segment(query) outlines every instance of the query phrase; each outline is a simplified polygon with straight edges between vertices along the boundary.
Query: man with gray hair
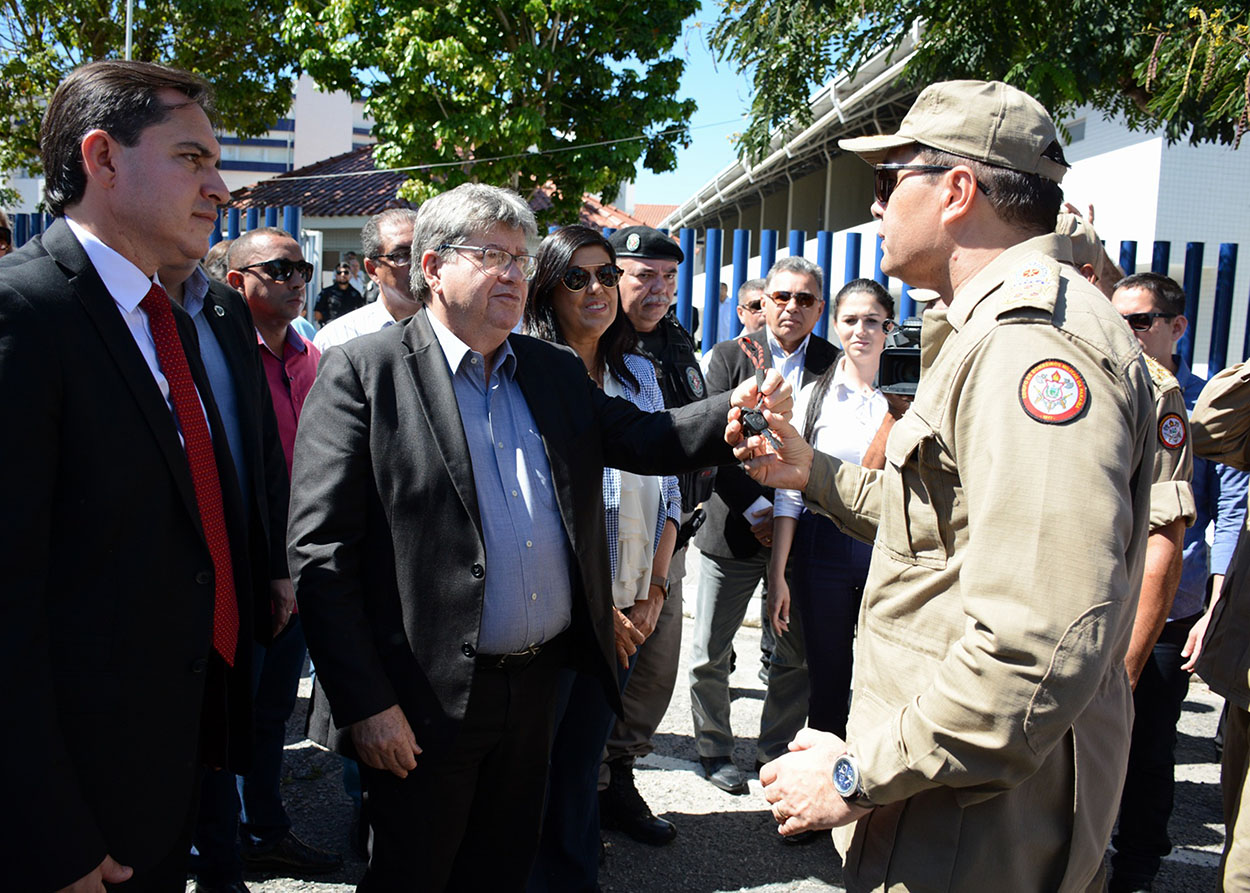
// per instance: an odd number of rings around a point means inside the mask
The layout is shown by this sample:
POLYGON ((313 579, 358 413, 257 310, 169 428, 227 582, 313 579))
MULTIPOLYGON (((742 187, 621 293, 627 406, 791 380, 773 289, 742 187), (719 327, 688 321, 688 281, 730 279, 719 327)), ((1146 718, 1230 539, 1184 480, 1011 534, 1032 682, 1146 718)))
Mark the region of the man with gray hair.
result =
MULTIPOLYGON (((731 794, 746 794, 747 780, 732 759, 734 741, 730 723, 729 677, 733 636, 742 623, 753 592, 765 576, 771 552, 773 490, 756 484, 737 465, 718 468, 713 494, 705 504, 707 520, 694 538, 702 559, 690 677, 696 748, 706 777, 715 786, 731 794)), ((797 255, 779 260, 769 271, 763 287, 765 326, 741 343, 737 340, 722 341, 712 350, 707 375, 709 393, 721 393, 755 372, 757 360, 762 368, 777 368, 797 394, 802 385, 819 377, 837 358, 837 348, 812 332, 823 311, 821 268, 797 255)), ((784 754, 789 742, 803 726, 807 708, 808 685, 801 626, 797 612, 790 611, 790 629, 775 639, 757 749, 757 766, 784 754)))
MULTIPOLYGON (((306 406, 316 424, 302 427, 296 443, 289 536, 291 566, 320 689, 309 734, 361 762, 371 827, 369 866, 359 891, 523 889, 536 850, 547 776, 558 670, 570 664, 599 677, 611 702, 620 709, 601 484, 604 465, 651 475, 728 461, 722 440, 728 396, 671 412, 648 414, 599 390, 572 351, 512 332, 520 319, 535 264, 526 244, 537 234, 534 215, 518 194, 494 187, 468 183, 424 203, 413 229, 412 293, 424 304, 409 323, 328 349, 306 406)), ((790 405, 789 389, 774 375, 762 388, 782 412, 790 405)), ((732 395, 742 405, 757 399, 753 379, 732 395)))
POLYGON ((314 345, 323 352, 337 344, 341 344, 360 335, 375 332, 407 319, 417 312, 422 304, 412 296, 409 273, 412 257, 412 240, 417 211, 409 208, 392 208, 370 217, 361 232, 365 271, 377 290, 377 299, 326 324, 315 336, 314 345))

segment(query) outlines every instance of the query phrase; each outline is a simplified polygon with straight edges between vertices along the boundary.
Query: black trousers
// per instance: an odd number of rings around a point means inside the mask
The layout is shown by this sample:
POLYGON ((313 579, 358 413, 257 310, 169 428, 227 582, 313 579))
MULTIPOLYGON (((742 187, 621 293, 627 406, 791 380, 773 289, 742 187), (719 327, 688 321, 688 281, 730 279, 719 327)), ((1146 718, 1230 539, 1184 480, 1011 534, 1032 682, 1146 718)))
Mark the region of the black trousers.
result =
POLYGON ((1173 807, 1176 729, 1191 676, 1180 667, 1185 661, 1181 654, 1190 630, 1200 614, 1167 623, 1145 666, 1134 693, 1135 715, 1125 784, 1121 799, 1118 829, 1111 840, 1116 850, 1112 857, 1113 885, 1148 886, 1159 869, 1162 858, 1171 851, 1168 823, 1173 807))
POLYGON ((523 889, 538 847, 554 720, 558 673, 565 661, 564 649, 557 644, 544 650, 522 670, 476 669, 465 718, 452 745, 437 752, 425 751, 417 757, 418 767, 404 779, 360 763, 372 836, 369 866, 357 889, 359 893, 465 890, 511 891, 523 889))

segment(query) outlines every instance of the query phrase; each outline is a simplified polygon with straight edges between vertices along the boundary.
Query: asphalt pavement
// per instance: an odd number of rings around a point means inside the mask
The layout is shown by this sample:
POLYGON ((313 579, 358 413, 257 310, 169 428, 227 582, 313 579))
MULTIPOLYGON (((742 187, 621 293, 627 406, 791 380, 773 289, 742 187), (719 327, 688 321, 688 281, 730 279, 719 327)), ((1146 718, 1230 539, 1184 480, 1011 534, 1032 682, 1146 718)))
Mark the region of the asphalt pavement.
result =
MULTIPOLYGON (((842 891, 840 860, 826 836, 803 847, 783 844, 767 811, 758 780, 752 774, 749 794, 733 797, 712 787, 700 774, 693 741, 687 675, 692 622, 687 615, 684 630, 682 664, 673 701, 655 738, 655 753, 639 761, 635 774, 638 788, 654 811, 678 825, 677 840, 661 848, 643 846, 618 833, 604 832, 608 855, 599 880, 604 890, 634 893, 740 891, 842 891)), ((1167 893, 1216 889, 1218 858, 1223 845, 1218 765, 1212 741, 1222 703, 1199 679, 1192 681, 1179 729, 1176 804, 1170 827, 1175 850, 1165 860, 1154 890, 1167 893)), ((253 893, 349 893, 363 872, 364 864, 352 854, 348 839, 352 807, 342 788, 340 760, 302 737, 310 685, 306 677, 301 681, 300 700, 288 728, 283 793, 296 833, 309 843, 342 853, 346 861, 339 873, 316 880, 250 876, 245 880, 253 893)), ((733 728, 738 736, 734 760, 746 772, 752 767, 765 685, 759 679, 759 628, 745 624, 735 639, 738 666, 731 679, 733 728)), ((687 612, 691 610, 698 562, 692 554, 687 582, 687 612)), ((754 605, 747 620, 759 617, 754 605)))

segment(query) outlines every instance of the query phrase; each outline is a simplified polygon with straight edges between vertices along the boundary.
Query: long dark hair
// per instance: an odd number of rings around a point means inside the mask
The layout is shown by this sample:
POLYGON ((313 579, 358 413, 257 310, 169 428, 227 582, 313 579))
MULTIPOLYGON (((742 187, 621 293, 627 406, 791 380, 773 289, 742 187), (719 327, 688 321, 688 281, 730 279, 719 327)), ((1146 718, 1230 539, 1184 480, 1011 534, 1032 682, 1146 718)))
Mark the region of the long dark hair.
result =
MULTIPOLYGON (((836 320, 838 310, 843 299, 851 294, 864 293, 868 295, 885 310, 887 318, 893 320, 895 312, 894 300, 887 290, 878 282, 872 279, 860 278, 846 283, 836 294, 832 300, 830 318, 836 320)), ((820 376, 814 386, 804 419, 803 438, 810 442, 824 400, 836 374, 839 363, 834 361, 820 376)))
MULTIPOLYGON (((575 252, 582 247, 595 246, 605 249, 611 263, 616 264, 616 254, 610 243, 597 231, 580 223, 563 227, 548 236, 542 243, 537 254, 537 267, 524 313, 524 327, 527 334, 558 344, 567 344, 554 309, 554 297, 575 252)), ((625 355, 636 350, 639 342, 637 332, 620 306, 618 290, 617 295, 617 312, 614 320, 600 337, 597 344, 593 372, 600 378, 606 368, 619 380, 638 391, 639 383, 624 361, 625 355)))

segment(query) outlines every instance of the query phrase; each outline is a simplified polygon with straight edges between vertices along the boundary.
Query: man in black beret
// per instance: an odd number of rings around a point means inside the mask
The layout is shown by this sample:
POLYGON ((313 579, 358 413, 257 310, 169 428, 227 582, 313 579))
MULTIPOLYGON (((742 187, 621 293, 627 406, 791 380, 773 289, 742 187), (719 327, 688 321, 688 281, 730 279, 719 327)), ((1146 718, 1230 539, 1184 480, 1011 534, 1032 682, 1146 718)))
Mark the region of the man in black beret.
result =
MULTIPOLYGON (((616 723, 607 745, 608 787, 600 793, 601 821, 605 828, 620 830, 642 843, 665 845, 677 835, 675 825, 655 816, 636 790, 633 779, 634 760, 654 750, 651 740, 670 702, 676 680, 682 628, 682 579, 685 573, 685 544, 692 534, 694 510, 710 492, 714 468, 679 475, 683 515, 676 548, 670 568, 668 596, 653 635, 640 647, 637 662, 623 694, 624 718, 616 723)), ((622 309, 640 335, 640 351, 654 361, 666 408, 677 408, 708 396, 691 335, 679 325, 670 309, 675 293, 678 266, 685 254, 672 238, 648 226, 632 226, 613 233, 609 240, 617 253, 617 263, 625 272, 618 285, 622 309)))

